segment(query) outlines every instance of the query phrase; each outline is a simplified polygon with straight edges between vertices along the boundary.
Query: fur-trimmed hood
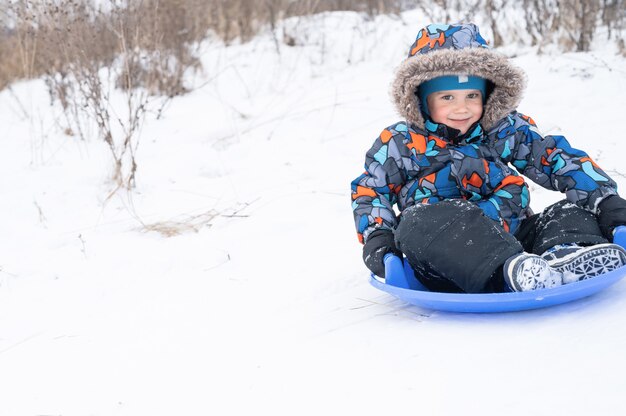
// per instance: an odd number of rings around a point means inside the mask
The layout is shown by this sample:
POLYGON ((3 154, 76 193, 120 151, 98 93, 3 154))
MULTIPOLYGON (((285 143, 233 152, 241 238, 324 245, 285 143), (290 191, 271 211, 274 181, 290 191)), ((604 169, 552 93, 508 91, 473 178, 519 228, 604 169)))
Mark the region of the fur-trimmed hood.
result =
POLYGON ((391 95, 398 111, 409 123, 423 129, 425 121, 421 111, 419 99, 416 94, 418 86, 425 81, 444 75, 466 75, 482 77, 491 82, 493 89, 488 95, 480 123, 487 132, 494 124, 516 108, 521 101, 526 82, 526 78, 523 71, 510 63, 508 58, 491 50, 480 34, 477 26, 473 24, 465 24, 443 25, 431 24, 419 32, 416 40, 411 47, 408 58, 398 67, 392 86, 391 95))

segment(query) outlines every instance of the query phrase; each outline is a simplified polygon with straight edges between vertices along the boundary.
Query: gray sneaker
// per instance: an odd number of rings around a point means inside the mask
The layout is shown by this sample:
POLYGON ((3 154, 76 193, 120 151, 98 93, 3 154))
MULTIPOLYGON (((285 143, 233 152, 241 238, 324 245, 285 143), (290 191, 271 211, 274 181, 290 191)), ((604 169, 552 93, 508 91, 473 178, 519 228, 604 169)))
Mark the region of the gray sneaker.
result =
POLYGON ((547 260, 537 255, 526 253, 521 253, 508 259, 504 265, 504 279, 506 283, 512 291, 522 292, 540 289, 556 287, 562 285, 562 273, 551 268, 547 260))
POLYGON ((597 276, 614 270, 626 265, 626 250, 617 244, 607 243, 584 247, 573 244, 556 246, 541 255, 552 268, 563 274, 563 284, 575 282, 597 276))

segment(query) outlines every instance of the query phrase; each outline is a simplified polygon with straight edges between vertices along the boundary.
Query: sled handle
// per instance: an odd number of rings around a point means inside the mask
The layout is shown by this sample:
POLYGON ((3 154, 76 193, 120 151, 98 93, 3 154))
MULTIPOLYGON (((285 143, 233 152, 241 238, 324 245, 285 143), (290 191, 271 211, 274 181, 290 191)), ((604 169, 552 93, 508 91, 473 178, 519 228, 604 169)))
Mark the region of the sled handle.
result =
POLYGON ((409 287, 405 284, 402 284, 402 279, 397 278, 400 276, 404 278, 403 264, 401 259, 397 256, 392 253, 388 253, 384 256, 383 260, 385 267, 385 282, 394 286, 402 287, 406 288, 409 287))
POLYGON ((402 259, 392 253, 387 253, 383 259, 385 266, 385 284, 405 289, 417 290, 424 289, 423 287, 413 275, 413 271, 408 264, 405 265, 402 259), (407 276, 407 269, 411 271, 407 276))
POLYGON ((613 242, 625 248, 626 248, 626 226, 620 226, 615 228, 613 236, 613 242))

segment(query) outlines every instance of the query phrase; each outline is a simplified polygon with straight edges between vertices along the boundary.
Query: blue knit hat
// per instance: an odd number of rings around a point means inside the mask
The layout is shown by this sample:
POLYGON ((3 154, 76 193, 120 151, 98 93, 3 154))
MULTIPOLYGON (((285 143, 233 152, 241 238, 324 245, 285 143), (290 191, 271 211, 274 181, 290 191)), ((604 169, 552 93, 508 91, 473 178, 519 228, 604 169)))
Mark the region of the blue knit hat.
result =
POLYGON ((418 96, 422 105, 422 110, 426 115, 430 115, 427 103, 427 96, 435 92, 449 90, 463 90, 476 89, 481 91, 484 104, 486 97, 487 81, 483 78, 474 76, 460 75, 455 75, 453 76, 442 76, 423 82, 418 88, 418 96))

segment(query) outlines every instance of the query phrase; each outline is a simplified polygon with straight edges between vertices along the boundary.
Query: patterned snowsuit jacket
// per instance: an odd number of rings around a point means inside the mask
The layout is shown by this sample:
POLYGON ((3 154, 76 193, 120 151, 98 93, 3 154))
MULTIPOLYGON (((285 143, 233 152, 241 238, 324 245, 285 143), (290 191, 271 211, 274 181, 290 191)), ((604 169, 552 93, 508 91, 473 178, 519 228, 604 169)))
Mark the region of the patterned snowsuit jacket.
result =
POLYGON ((523 219, 532 214, 529 207, 530 196, 527 184, 520 173, 545 188, 565 193, 569 200, 594 213, 599 200, 616 193, 616 184, 591 159, 585 152, 573 148, 563 136, 540 136, 533 119, 518 112, 512 112, 486 134, 478 124, 463 142, 456 144, 446 139, 446 126, 427 122, 422 130, 403 121, 384 129, 366 155, 365 172, 352 182, 353 209, 359 241, 364 242, 372 231, 381 228, 393 229, 398 222, 393 207, 396 203, 400 211, 417 203, 433 204, 445 199, 464 199, 476 203, 488 217, 500 224, 507 231, 514 233, 523 219))
POLYGON ((464 199, 475 203, 483 212, 510 233, 515 233, 521 221, 530 215, 528 186, 520 173, 545 188, 565 193, 568 200, 595 214, 600 200, 616 193, 616 184, 582 151, 572 148, 563 136, 541 136, 533 120, 517 111, 525 85, 525 74, 505 57, 491 50, 475 25, 470 23, 449 25, 432 24, 419 31, 406 60, 397 68, 391 91, 395 106, 405 120, 384 129, 366 155, 365 172, 352 182, 352 206, 359 240, 364 243, 373 231, 379 229, 393 229, 397 223, 394 205, 401 211, 415 204, 433 204, 445 199, 464 199), (443 123, 439 125, 425 118, 416 90, 423 82, 444 75, 472 75, 488 80, 489 88, 481 120, 463 136, 450 140, 454 136, 443 123))

